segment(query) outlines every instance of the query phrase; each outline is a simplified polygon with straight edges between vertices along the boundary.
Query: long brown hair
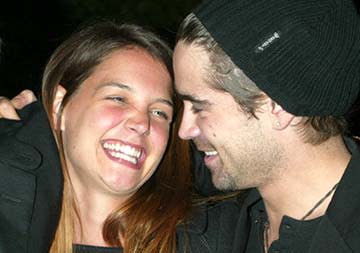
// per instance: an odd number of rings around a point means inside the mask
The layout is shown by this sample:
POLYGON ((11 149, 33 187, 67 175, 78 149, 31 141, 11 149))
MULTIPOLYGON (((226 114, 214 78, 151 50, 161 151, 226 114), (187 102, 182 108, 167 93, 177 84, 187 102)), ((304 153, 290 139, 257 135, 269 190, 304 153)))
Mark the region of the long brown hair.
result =
MULTIPOLYGON (((102 232, 105 241, 113 246, 122 246, 125 252, 167 252, 176 252, 176 225, 185 219, 191 208, 191 179, 189 151, 188 143, 177 138, 177 129, 179 125, 179 120, 177 116, 172 124, 168 147, 160 164, 153 176, 120 208, 109 216, 104 223, 102 232), (125 238, 125 245, 121 245, 120 234, 125 238), (125 228, 123 222, 127 224, 125 228)), ((173 79, 171 53, 169 46, 153 33, 135 25, 119 24, 107 21, 87 26, 74 34, 57 48, 51 57, 45 69, 43 80, 42 95, 43 103, 51 122, 54 122, 53 115, 53 104, 57 87, 60 83, 67 91, 60 108, 60 113, 79 87, 92 73, 96 67, 112 52, 119 49, 136 47, 144 50, 157 60, 165 65, 173 79)), ((78 218, 78 214, 70 177, 67 170, 65 161, 61 135, 60 131, 54 130, 58 142, 64 177, 64 185, 62 209, 59 225, 51 250, 52 253, 72 252, 72 247, 74 232, 74 220, 78 218)), ((174 96, 175 110, 180 108, 181 104, 174 96)))

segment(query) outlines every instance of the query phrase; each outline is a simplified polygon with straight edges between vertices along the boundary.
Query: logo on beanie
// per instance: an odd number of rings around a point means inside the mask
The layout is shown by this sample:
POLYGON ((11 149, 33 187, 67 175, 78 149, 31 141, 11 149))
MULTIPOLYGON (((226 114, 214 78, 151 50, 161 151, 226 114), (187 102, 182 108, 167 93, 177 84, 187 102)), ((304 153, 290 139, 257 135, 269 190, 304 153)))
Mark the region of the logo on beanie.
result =
POLYGON ((264 51, 272 44, 280 38, 280 32, 274 32, 274 33, 267 37, 262 43, 258 44, 255 48, 255 53, 260 53, 264 51))

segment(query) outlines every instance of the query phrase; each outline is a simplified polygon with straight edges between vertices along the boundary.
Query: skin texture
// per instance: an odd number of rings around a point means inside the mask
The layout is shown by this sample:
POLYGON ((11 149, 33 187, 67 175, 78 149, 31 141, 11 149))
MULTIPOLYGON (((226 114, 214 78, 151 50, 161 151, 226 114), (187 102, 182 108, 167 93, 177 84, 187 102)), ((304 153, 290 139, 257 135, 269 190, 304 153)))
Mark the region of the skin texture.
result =
POLYGON ((206 70, 210 63, 206 51, 195 45, 190 45, 179 42, 175 48, 174 57, 174 65, 176 89, 184 99, 184 110, 182 122, 179 132, 180 138, 193 140, 199 150, 205 152, 205 163, 212 173, 212 181, 217 188, 227 190, 233 190, 259 186, 277 177, 277 164, 282 158, 282 152, 272 135, 273 131, 273 123, 268 114, 270 102, 261 107, 257 115, 258 119, 251 117, 243 112, 239 105, 229 93, 212 88, 205 80, 208 74, 206 70), (206 153, 215 151, 215 153, 206 153))
MULTIPOLYGON (((65 107, 61 115, 61 128, 66 160, 73 186, 79 199, 87 198, 91 193, 116 197, 117 202, 126 200, 130 196, 143 184, 147 181, 157 168, 167 145, 170 123, 172 119, 171 79, 165 67, 141 49, 134 49, 118 50, 109 55, 95 70, 91 76, 83 83, 65 107), (126 145, 137 150, 141 154, 138 159, 130 158, 133 162, 128 162, 129 156, 125 159, 113 156, 111 152, 117 152, 105 147, 105 143, 112 145, 126 145)), ((55 114, 66 91, 59 85, 54 106, 55 114)))

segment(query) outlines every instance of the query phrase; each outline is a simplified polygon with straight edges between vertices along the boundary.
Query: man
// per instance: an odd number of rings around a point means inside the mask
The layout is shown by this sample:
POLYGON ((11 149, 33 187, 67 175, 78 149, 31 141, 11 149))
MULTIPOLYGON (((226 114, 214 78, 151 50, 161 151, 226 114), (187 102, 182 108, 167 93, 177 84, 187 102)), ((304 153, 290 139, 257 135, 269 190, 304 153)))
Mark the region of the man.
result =
POLYGON ((346 122, 343 116, 351 106, 358 95, 360 82, 360 21, 352 0, 320 0, 316 1, 300 0, 213 0, 204 3, 184 20, 180 28, 174 54, 174 65, 176 89, 184 101, 183 121, 179 132, 180 138, 192 140, 200 151, 204 152, 204 162, 211 172, 213 185, 222 190, 233 190, 254 188, 245 201, 237 226, 233 252, 360 252, 360 153, 353 141, 345 138, 346 122))
MULTIPOLYGON (((22 121, 0 119, 0 126, 0 249, 0 253, 47 253, 56 229, 60 213, 60 207, 62 191, 62 175, 55 142, 44 112, 35 104, 19 112, 22 121)), ((18 119, 13 106, 22 108, 22 103, 27 103, 36 97, 29 91, 24 91, 12 100, 12 106, 5 98, 0 98, 3 111, 2 116, 7 118, 18 119)))

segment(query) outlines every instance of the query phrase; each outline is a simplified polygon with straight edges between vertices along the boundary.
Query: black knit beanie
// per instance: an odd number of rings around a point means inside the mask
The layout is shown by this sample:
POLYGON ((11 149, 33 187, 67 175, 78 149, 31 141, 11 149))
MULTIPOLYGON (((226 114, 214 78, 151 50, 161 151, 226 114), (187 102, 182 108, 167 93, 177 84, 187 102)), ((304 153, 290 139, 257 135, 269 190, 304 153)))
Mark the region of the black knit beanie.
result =
POLYGON ((359 92, 360 80, 360 18, 352 0, 210 0, 201 4, 194 13, 216 41, 238 67, 263 91, 287 111, 295 115, 304 116, 344 115, 354 102, 359 92))

